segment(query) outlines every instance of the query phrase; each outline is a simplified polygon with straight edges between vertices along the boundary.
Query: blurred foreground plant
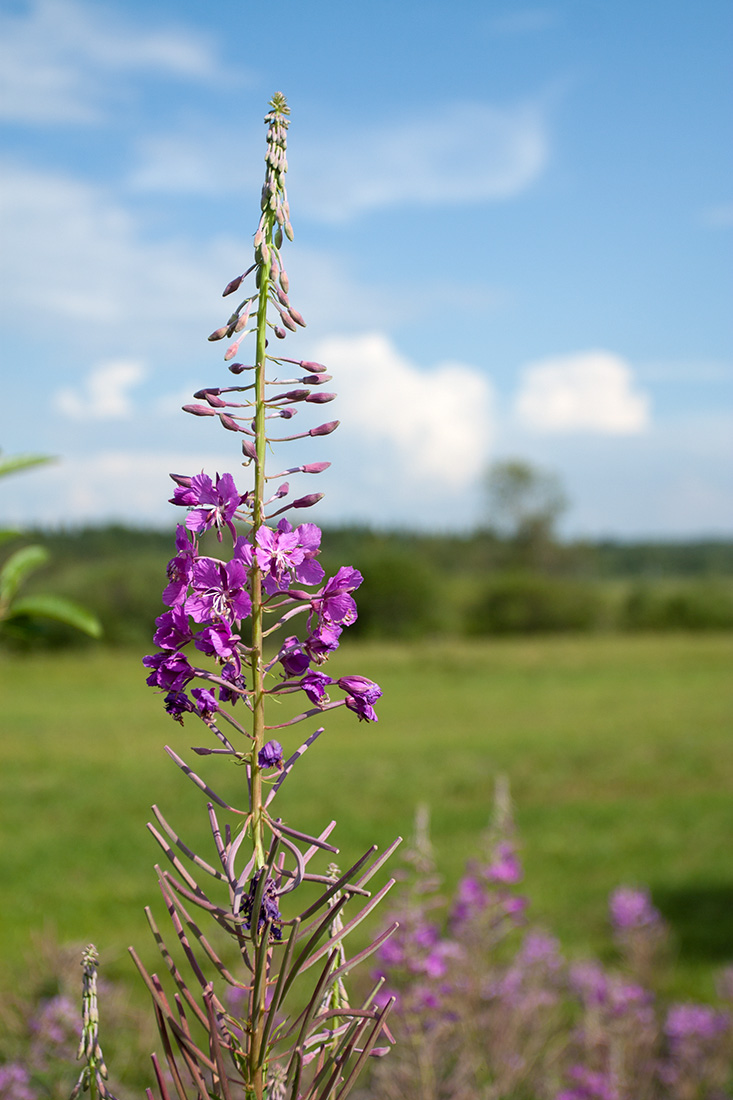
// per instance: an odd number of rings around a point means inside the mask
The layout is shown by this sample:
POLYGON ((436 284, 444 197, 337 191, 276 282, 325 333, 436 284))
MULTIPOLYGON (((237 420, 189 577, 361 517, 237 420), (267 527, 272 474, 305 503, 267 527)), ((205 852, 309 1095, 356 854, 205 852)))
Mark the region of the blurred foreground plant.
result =
POLYGON ((320 364, 273 355, 268 343, 306 324, 291 302, 281 248, 293 236, 285 187, 288 106, 278 92, 268 114, 266 172, 252 265, 225 288, 226 297, 251 280, 240 304, 209 340, 230 339, 223 358, 243 384, 204 387, 185 412, 212 419, 240 437, 244 463, 252 472, 251 486, 242 492, 231 473, 176 475, 172 503, 190 509, 178 532, 163 599, 168 609, 157 620, 157 653, 145 658, 149 684, 163 691, 165 709, 178 723, 191 714, 204 723, 216 745, 192 750, 202 756, 224 756, 241 766, 246 799, 241 809, 219 795, 170 747, 169 756, 207 797, 214 862, 192 851, 156 806, 152 832, 171 865, 157 872, 182 962, 175 961, 149 909, 148 920, 174 986, 171 994, 130 949, 152 998, 167 1068, 153 1059, 159 1094, 256 1100, 339 1100, 349 1093, 368 1056, 387 1051, 379 1042, 392 1001, 375 1002, 381 980, 359 1004, 351 1006, 344 983, 346 975, 390 936, 390 928, 351 958, 345 954, 344 941, 389 891, 391 880, 372 897, 367 887, 399 841, 378 858, 374 846, 346 870, 316 867, 318 854, 338 852, 328 839, 336 822, 328 822, 316 837, 297 830, 274 814, 273 800, 301 757, 324 731, 319 726, 301 743, 282 747, 293 727, 343 705, 365 722, 377 720, 378 685, 358 674, 334 680, 319 668, 339 645, 339 635, 358 617, 353 594, 363 577, 346 565, 327 581, 318 560, 321 532, 312 522, 293 527, 283 514, 317 504, 320 492, 291 498, 288 476, 320 474, 330 463, 312 461, 270 474, 265 463, 274 444, 329 435, 339 424, 334 420, 288 435, 273 435, 274 426, 291 420, 300 409, 329 403, 336 395, 320 389, 331 377, 320 364), (194 915, 196 909, 233 943, 239 962, 230 970, 194 915), (204 554, 199 538, 210 529, 231 551, 222 559, 204 554), (251 336, 254 363, 238 362, 239 347, 251 336), (289 633, 297 617, 305 625, 298 635, 289 633), (288 710, 288 702, 305 696, 306 702, 288 710))
MULTIPOLYGON (((39 618, 52 619, 81 631, 94 638, 99 638, 103 631, 97 617, 75 602, 53 594, 19 595, 19 590, 29 576, 48 561, 49 555, 46 549, 38 544, 19 548, 12 552, 0 568, 0 633, 24 642, 31 638, 30 625, 39 618)), ((0 478, 22 470, 54 461, 46 456, 32 455, 0 456, 0 478)), ((0 543, 16 539, 20 533, 14 530, 0 530, 0 543)))
POLYGON ((622 886, 610 896, 610 918, 620 966, 608 969, 595 960, 568 962, 553 937, 527 924, 528 899, 516 890, 523 877, 506 786, 499 786, 494 823, 484 839, 484 858, 469 864, 451 899, 441 898, 424 817, 418 821, 417 838, 409 855, 412 870, 392 916, 400 930, 380 948, 378 975, 386 980, 379 997, 396 997, 392 1024, 397 1042, 391 1059, 375 1071, 370 1089, 359 1100, 730 1100, 733 1075, 733 968, 724 972, 720 992, 728 1007, 666 1002, 656 988, 665 966, 667 930, 647 891, 622 886))

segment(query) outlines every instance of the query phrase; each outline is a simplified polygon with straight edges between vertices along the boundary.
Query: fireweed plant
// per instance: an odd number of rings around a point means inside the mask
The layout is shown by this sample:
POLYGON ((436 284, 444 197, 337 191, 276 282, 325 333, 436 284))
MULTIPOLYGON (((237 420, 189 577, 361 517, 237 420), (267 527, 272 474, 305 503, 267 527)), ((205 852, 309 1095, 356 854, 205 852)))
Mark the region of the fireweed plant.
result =
POLYGON ((158 871, 161 892, 192 980, 185 978, 148 909, 148 920, 175 987, 173 997, 130 949, 151 996, 168 1068, 152 1056, 160 1096, 261 1100, 339 1100, 350 1092, 369 1055, 385 1054, 391 1040, 385 1021, 393 1002, 378 996, 381 978, 361 1004, 351 1006, 344 983, 346 974, 385 943, 393 927, 350 958, 343 942, 390 890, 392 879, 372 897, 366 886, 400 841, 378 857, 374 846, 343 873, 334 863, 317 872, 315 856, 339 851, 329 841, 333 820, 316 837, 297 830, 276 816, 273 801, 296 764, 324 730, 319 726, 298 746, 282 745, 297 725, 343 705, 360 721, 375 722, 380 686, 359 674, 333 679, 321 668, 357 615, 354 594, 363 577, 348 565, 326 580, 318 559, 322 532, 310 521, 294 526, 285 514, 317 504, 321 492, 292 498, 286 477, 323 472, 329 462, 310 462, 271 475, 265 468, 271 444, 329 435, 339 424, 335 419, 291 435, 276 428, 303 407, 327 404, 335 395, 320 389, 331 377, 321 364, 274 355, 269 344, 306 324, 289 299, 289 282, 282 258, 283 239, 293 240, 285 182, 289 107, 280 92, 271 100, 267 123, 266 173, 252 266, 225 287, 224 297, 246 288, 242 301, 209 340, 231 340, 224 354, 230 372, 245 384, 201 388, 185 411, 196 416, 217 417, 226 430, 237 434, 254 483, 243 492, 230 473, 175 475, 172 503, 189 510, 179 526, 154 640, 159 652, 144 658, 149 684, 163 693, 165 710, 179 723, 193 715, 209 729, 217 746, 194 748, 199 756, 221 755, 242 766, 248 796, 244 809, 230 805, 170 747, 166 752, 205 795, 216 856, 212 864, 187 846, 156 806, 152 832, 171 865, 158 871), (197 923, 197 909, 233 940, 242 968, 228 969, 197 923), (210 529, 230 551, 226 560, 204 554, 200 537, 210 529), (281 701, 292 695, 305 700, 305 710, 284 720, 281 701), (239 348, 248 337, 255 345, 252 365, 238 361, 239 348), (302 885, 311 884, 306 902, 295 899, 302 885), (222 810, 234 816, 235 825, 218 820, 222 810))

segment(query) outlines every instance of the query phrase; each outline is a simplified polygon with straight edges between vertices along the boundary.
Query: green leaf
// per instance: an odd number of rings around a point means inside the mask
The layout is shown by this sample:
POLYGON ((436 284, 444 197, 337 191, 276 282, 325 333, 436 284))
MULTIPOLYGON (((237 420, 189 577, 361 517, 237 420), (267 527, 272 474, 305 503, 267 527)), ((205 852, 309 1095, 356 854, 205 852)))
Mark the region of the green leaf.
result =
POLYGON ((0 571, 0 604, 7 606, 13 599, 19 587, 26 577, 46 562, 49 557, 49 553, 44 547, 37 545, 30 545, 22 548, 14 552, 7 560, 0 571))
POLYGON ((28 454, 3 457, 0 455, 0 477, 8 475, 30 467, 49 463, 57 461, 55 457, 51 456, 35 455, 28 454))
POLYGON ((103 632, 101 624, 95 615, 76 603, 65 598, 51 595, 30 595, 22 598, 14 602, 8 616, 11 619, 21 615, 44 617, 53 619, 71 626, 94 638, 100 638, 103 632))

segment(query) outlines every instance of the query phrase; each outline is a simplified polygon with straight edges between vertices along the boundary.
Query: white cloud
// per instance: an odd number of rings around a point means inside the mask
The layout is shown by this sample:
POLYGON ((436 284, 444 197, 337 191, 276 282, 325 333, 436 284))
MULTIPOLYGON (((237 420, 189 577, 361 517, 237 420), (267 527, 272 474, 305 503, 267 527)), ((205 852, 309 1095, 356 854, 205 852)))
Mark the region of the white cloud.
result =
POLYGON ((196 242, 183 239, 148 241, 134 216, 103 188, 59 174, 44 173, 8 163, 0 174, 0 236, 4 242, 0 258, 0 284, 5 288, 0 302, 0 313, 16 329, 35 330, 41 309, 46 323, 66 323, 76 339, 82 338, 87 346, 104 338, 106 348, 116 332, 122 335, 128 348, 142 335, 147 349, 171 337, 175 325, 200 323, 202 338, 218 323, 216 300, 218 288, 241 267, 246 246, 231 239, 196 242))
POLYGON ((519 420, 527 427, 536 431, 561 433, 588 432, 612 435, 632 434, 644 431, 649 426, 649 397, 636 388, 632 369, 624 359, 607 351, 591 350, 574 354, 544 359, 527 365, 523 369, 515 406, 519 420))
POLYGON ((407 121, 391 121, 370 130, 353 131, 346 127, 334 127, 334 138, 327 142, 312 140, 300 151, 296 169, 299 200, 313 215, 327 221, 345 220, 368 210, 400 205, 468 204, 510 198, 527 189, 543 171, 549 156, 549 142, 543 108, 536 104, 522 104, 504 109, 478 102, 442 106, 429 114, 412 112, 407 121))
POLYGON ((0 118, 29 123, 86 123, 99 120, 116 89, 112 76, 131 71, 143 71, 188 79, 211 79, 222 71, 211 46, 199 36, 172 26, 156 29, 134 24, 103 4, 80 3, 75 0, 34 0, 24 13, 0 12, 0 118))
POLYGON ((67 455, 54 466, 39 470, 34 476, 32 498, 28 499, 28 491, 9 482, 4 495, 4 513, 10 523, 72 526, 85 523, 124 522, 136 525, 171 525, 182 520, 185 511, 168 503, 174 488, 169 473, 193 474, 203 469, 211 475, 237 466, 226 455, 208 452, 118 451, 101 451, 67 455))
POLYGON ((142 363, 134 360, 114 360, 101 363, 91 371, 82 387, 75 389, 67 388, 57 391, 55 398, 56 407, 64 415, 73 419, 88 420, 127 419, 133 415, 135 409, 129 392, 142 381, 146 374, 142 363))
POLYGON ((384 334, 374 333, 351 337, 333 337, 321 342, 316 354, 334 371, 339 394, 339 416, 347 423, 349 434, 367 445, 371 467, 377 467, 384 482, 399 480, 403 486, 424 484, 445 488, 464 488, 482 470, 491 438, 492 391, 489 381, 474 367, 449 361, 425 371, 400 354, 384 334))

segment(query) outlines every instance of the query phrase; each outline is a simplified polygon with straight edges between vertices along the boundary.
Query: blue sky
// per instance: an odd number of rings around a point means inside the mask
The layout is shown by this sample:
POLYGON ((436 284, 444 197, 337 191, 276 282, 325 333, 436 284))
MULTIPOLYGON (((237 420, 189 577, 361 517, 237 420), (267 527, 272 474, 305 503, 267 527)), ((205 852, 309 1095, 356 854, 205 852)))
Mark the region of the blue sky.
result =
POLYGON ((167 472, 235 469, 239 456, 233 436, 177 410, 200 385, 226 383, 220 348, 205 337, 227 317, 220 289, 249 263, 263 168, 264 114, 273 91, 285 92, 292 110, 288 183, 296 241, 288 251, 291 298, 309 322, 290 354, 326 361, 339 393, 340 432, 291 454, 289 462, 331 459, 319 520, 462 530, 482 516, 481 473, 492 460, 521 456, 561 475, 572 503, 565 522, 568 535, 677 537, 733 533, 733 370, 731 248, 733 221, 731 57, 733 10, 728 0, 688 3, 576 0, 544 4, 370 0, 369 5, 285 0, 273 8, 232 1, 0 0, 0 341, 3 387, 0 445, 5 453, 42 452, 59 456, 59 463, 3 482, 3 523, 70 525, 112 519, 160 525, 174 522, 167 472))

